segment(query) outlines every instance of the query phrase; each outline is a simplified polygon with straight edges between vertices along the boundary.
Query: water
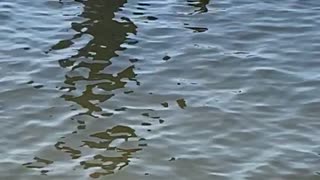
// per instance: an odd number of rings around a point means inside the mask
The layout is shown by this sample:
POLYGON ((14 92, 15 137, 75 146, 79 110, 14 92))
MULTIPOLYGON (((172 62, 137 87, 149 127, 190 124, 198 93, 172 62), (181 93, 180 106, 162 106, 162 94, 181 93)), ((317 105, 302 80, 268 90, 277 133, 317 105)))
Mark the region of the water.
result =
POLYGON ((213 179, 247 179, 302 180, 319 179, 320 164, 319 115, 320 100, 319 95, 320 79, 319 73, 320 23, 320 1, 285 0, 281 1, 267 0, 227 0, 223 1, 195 0, 171 0, 161 1, 139 0, 98 0, 94 1, 52 0, 17 1, 1 0, 0 5, 0 84, 0 133, 0 179, 111 179, 115 180, 138 179, 196 179, 200 180, 213 179))

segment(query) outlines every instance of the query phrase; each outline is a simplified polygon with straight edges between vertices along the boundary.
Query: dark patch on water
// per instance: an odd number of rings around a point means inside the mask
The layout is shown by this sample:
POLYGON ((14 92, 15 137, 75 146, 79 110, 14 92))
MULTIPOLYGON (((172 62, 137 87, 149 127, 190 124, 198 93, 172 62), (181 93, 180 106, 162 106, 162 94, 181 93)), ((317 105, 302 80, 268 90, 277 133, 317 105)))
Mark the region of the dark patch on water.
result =
POLYGON ((181 109, 184 109, 187 105, 186 106, 186 101, 183 99, 179 99, 175 101, 177 102, 177 103, 181 109))

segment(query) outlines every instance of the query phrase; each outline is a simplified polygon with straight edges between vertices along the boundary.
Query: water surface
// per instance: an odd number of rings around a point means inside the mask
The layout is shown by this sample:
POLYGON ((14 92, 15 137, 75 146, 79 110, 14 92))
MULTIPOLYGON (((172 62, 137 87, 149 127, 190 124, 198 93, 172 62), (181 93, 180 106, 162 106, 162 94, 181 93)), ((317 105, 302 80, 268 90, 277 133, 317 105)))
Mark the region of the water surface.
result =
POLYGON ((201 0, 169 0, 161 1, 139 0, 97 0, 75 1, 71 0, 31 1, 21 0, 14 2, 5 0, 0 2, 0 58, 0 82, 2 86, 0 93, 1 138, 0 143, 0 179, 112 179, 116 180, 137 179, 223 179, 280 179, 319 179, 320 163, 319 130, 320 126, 318 109, 320 105, 319 92, 320 83, 319 70, 320 25, 319 2, 315 0, 304 1, 296 0, 270 1, 234 0, 217 1, 201 0))

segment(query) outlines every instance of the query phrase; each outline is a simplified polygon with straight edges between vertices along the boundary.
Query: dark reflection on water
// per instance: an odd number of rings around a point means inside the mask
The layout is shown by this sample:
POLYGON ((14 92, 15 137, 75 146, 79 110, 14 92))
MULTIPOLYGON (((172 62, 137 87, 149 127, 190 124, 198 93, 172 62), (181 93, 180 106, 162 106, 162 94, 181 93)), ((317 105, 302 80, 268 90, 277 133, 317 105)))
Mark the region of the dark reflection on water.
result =
POLYGON ((106 149, 105 153, 113 153, 113 156, 100 154, 94 155, 93 159, 81 162, 85 169, 100 167, 103 171, 91 173, 90 177, 97 178, 103 175, 113 174, 116 170, 120 170, 124 167, 128 165, 130 161, 129 160, 132 154, 142 149, 140 147, 135 147, 125 148, 112 146, 111 143, 117 140, 122 140, 127 142, 133 140, 137 140, 137 135, 135 134, 135 130, 125 126, 118 125, 114 127, 103 132, 99 132, 89 135, 92 137, 94 137, 98 140, 92 141, 84 141, 83 145, 93 149, 106 149))
MULTIPOLYGON (((81 150, 86 151, 89 149, 95 153, 90 154, 90 158, 84 158, 87 160, 81 160, 80 165, 85 169, 89 169, 93 168, 95 170, 90 173, 90 177, 95 178, 105 175, 113 174, 114 173, 129 165, 130 159, 135 152, 140 151, 145 144, 143 138, 139 138, 135 132, 135 130, 129 127, 122 125, 118 125, 101 132, 96 132, 87 136, 82 141, 80 146, 76 147, 63 141, 65 138, 58 142, 54 145, 56 149, 70 155, 71 159, 76 159, 81 158, 82 154, 81 150)), ((54 161, 42 158, 35 157, 33 162, 30 162, 23 164, 25 167, 33 169, 42 169, 54 163, 54 161)), ((75 138, 70 134, 67 138, 74 142, 75 138)), ((45 169, 41 171, 42 175, 50 171, 45 169)))
POLYGON ((35 162, 31 163, 32 162, 28 163, 26 163, 23 165, 29 168, 39 168, 39 169, 44 167, 46 165, 52 164, 53 162, 53 161, 37 157, 34 157, 35 162))
POLYGON ((126 49, 120 46, 124 43, 136 43, 136 41, 128 38, 127 37, 129 33, 136 34, 136 27, 128 18, 121 18, 125 21, 121 22, 114 20, 114 13, 120 10, 121 6, 127 2, 125 0, 115 1, 106 1, 100 0, 98 1, 87 1, 83 2, 84 6, 84 12, 79 16, 86 18, 87 20, 81 23, 73 23, 72 28, 79 33, 72 38, 73 39, 60 41, 60 42, 51 48, 55 50, 68 47, 75 43, 73 41, 86 35, 90 35, 92 39, 83 47, 77 51, 79 52, 70 58, 64 59, 59 61, 62 68, 72 68, 71 72, 81 71, 82 68, 89 70, 87 77, 80 75, 66 75, 65 86, 61 89, 67 89, 71 92, 77 92, 75 93, 69 93, 64 95, 63 98, 68 101, 72 101, 87 109, 87 114, 93 115, 91 113, 103 111, 100 107, 93 102, 94 101, 104 102, 113 96, 112 91, 124 87, 126 83, 123 79, 135 80, 136 75, 133 70, 134 66, 130 65, 121 71, 115 74, 103 71, 112 64, 110 59, 117 56, 117 51, 126 49), (94 93, 95 89, 103 90, 105 93, 94 93), (79 92, 79 87, 77 90, 76 86, 82 86, 83 92, 79 92))
MULTIPOLYGON (((103 110, 93 101, 97 100, 101 103, 107 100, 113 96, 112 91, 118 89, 123 88, 127 82, 122 80, 124 79, 135 80, 136 75, 133 70, 134 66, 129 66, 129 67, 120 72, 116 74, 101 73, 94 70, 90 72, 88 77, 78 76, 66 76, 66 84, 71 85, 63 88, 70 88, 70 92, 77 89, 74 87, 69 87, 77 84, 77 82, 81 83, 81 81, 89 81, 92 83, 85 85, 85 89, 80 95, 66 94, 62 97, 67 101, 72 101, 80 105, 88 110, 85 114, 93 115, 92 112, 100 112, 103 110), (109 94, 98 94, 94 92, 95 88, 101 89, 105 92, 109 92, 109 94), (100 81, 95 83, 94 81, 100 81)), ((90 67, 94 69, 109 65, 103 63, 99 63, 95 64, 93 61, 93 64, 89 63, 80 63, 83 64, 78 66, 75 68, 82 67, 90 67)))
POLYGON ((210 2, 210 0, 188 0, 189 4, 189 5, 193 6, 197 8, 198 9, 194 11, 196 12, 203 13, 208 12, 208 10, 207 6, 210 2))
MULTIPOLYGON (((87 111, 78 115, 87 115, 95 117, 99 112, 101 116, 111 116, 112 114, 104 112, 98 103, 104 102, 114 96, 113 90, 124 88, 128 81, 134 81, 138 84, 132 63, 129 59, 125 68, 115 73, 109 72, 105 69, 112 65, 111 59, 118 56, 116 51, 122 51, 126 49, 120 46, 125 43, 131 45, 137 43, 135 40, 128 38, 128 34, 136 34, 136 27, 128 18, 123 18, 119 21, 115 20, 115 12, 120 11, 122 6, 128 1, 124 0, 111 1, 101 0, 90 1, 80 1, 84 4, 83 12, 80 16, 84 18, 84 22, 72 24, 72 29, 78 32, 70 39, 62 40, 53 46, 48 53, 72 47, 77 41, 85 36, 90 36, 91 39, 74 55, 69 58, 58 60, 61 68, 70 69, 65 76, 64 86, 60 88, 65 94, 61 97, 66 100, 78 104, 87 111), (88 75, 81 75, 82 71, 87 71, 88 75)), ((129 164, 132 154, 140 150, 139 142, 144 139, 138 138, 134 129, 123 125, 117 125, 102 132, 98 132, 82 135, 93 140, 81 139, 80 146, 71 145, 66 139, 73 139, 73 135, 86 132, 80 132, 86 128, 85 122, 78 120, 78 125, 73 133, 62 138, 54 145, 55 149, 64 153, 70 155, 71 159, 79 159, 83 157, 82 150, 87 150, 94 151, 92 158, 88 160, 81 160, 80 165, 85 169, 96 169, 89 175, 93 178, 97 178, 103 175, 111 174, 123 168, 129 164), (114 141, 125 143, 134 142, 125 147, 112 144, 114 141), (95 150, 105 150, 95 152, 95 150)), ((25 167, 30 168, 42 169, 55 162, 52 160, 48 160, 44 158, 34 157, 35 161, 24 164, 25 167)), ((48 169, 40 171, 47 173, 48 169)), ((145 147, 145 144, 140 145, 145 147)))

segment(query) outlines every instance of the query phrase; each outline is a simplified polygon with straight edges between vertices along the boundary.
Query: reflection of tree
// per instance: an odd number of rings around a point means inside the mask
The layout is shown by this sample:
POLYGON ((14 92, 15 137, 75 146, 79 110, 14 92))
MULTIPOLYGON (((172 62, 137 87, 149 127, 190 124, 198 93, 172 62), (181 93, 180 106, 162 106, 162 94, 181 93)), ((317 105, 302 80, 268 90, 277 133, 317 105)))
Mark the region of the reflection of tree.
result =
POLYGON ((96 0, 94 1, 84 1, 84 11, 80 16, 85 18, 86 21, 79 23, 73 23, 72 28, 78 32, 72 39, 67 40, 63 40, 53 46, 51 50, 57 50, 67 48, 73 45, 75 40, 79 39, 85 35, 89 35, 92 39, 83 47, 79 49, 77 54, 69 58, 65 59, 59 61, 61 67, 66 68, 71 68, 70 72, 66 75, 65 86, 61 89, 68 89, 70 92, 62 96, 65 100, 74 102, 80 105, 87 110, 87 114, 93 115, 91 113, 102 111, 100 107, 96 105, 96 101, 103 102, 107 100, 113 96, 112 91, 117 89, 124 88, 126 83, 125 79, 135 80, 136 75, 133 70, 134 66, 130 65, 120 72, 113 74, 104 71, 105 69, 111 65, 111 58, 117 56, 117 52, 126 49, 120 46, 124 43, 136 43, 127 37, 129 33, 136 34, 136 27, 128 18, 123 18, 124 22, 121 22, 114 20, 114 12, 118 12, 122 5, 126 3, 126 0, 109 1, 103 0, 96 0), (81 75, 70 75, 82 70, 86 69, 89 71, 87 76, 85 77, 81 75), (95 90, 101 90, 105 93, 95 93, 95 90), (82 92, 76 92, 82 90, 82 92))
MULTIPOLYGON (((84 6, 83 12, 80 16, 84 18, 84 22, 71 24, 76 33, 71 39, 62 40, 49 50, 53 51, 70 48, 85 36, 90 36, 91 38, 84 46, 79 49, 75 55, 65 59, 59 60, 60 66, 68 70, 65 77, 64 86, 60 90, 68 90, 62 97, 67 101, 76 103, 87 110, 86 114, 91 115, 103 110, 97 103, 106 101, 114 95, 113 90, 124 88, 128 80, 132 81, 136 81, 133 65, 129 63, 119 71, 115 73, 108 73, 105 68, 112 68, 111 58, 118 56, 116 52, 126 49, 120 46, 125 43, 133 44, 137 42, 127 37, 129 33, 136 34, 136 27, 128 18, 123 18, 121 22, 114 19, 114 13, 118 11, 128 1, 124 0, 88 0, 86 1, 80 1, 84 6), (82 75, 84 71, 89 73, 86 75, 82 75)), ((134 130, 129 127, 118 125, 103 132, 97 132, 93 133, 89 136, 86 134, 82 135, 85 139, 81 138, 80 142, 81 146, 77 146, 72 143, 68 143, 67 138, 73 142, 77 139, 71 134, 66 137, 61 139, 54 145, 55 149, 69 155, 73 159, 81 159, 81 164, 84 169, 101 169, 89 175, 93 178, 109 174, 121 169, 129 164, 132 154, 141 149, 138 144, 139 140, 134 130), (82 154, 84 149, 86 153, 90 150, 93 157, 89 160, 82 154), (114 142, 120 140, 123 144, 130 143, 126 148, 114 144, 114 142)), ((54 163, 54 161, 41 158, 35 157, 33 162, 24 164, 25 167, 30 168, 42 169, 54 163)), ((85 128, 85 122, 81 122, 76 133, 81 133, 80 130, 85 128)), ((40 172, 47 173, 47 169, 40 172)))
POLYGON ((209 4, 210 0, 188 0, 189 4, 189 5, 193 6, 200 9, 196 10, 196 12, 208 12, 207 5, 209 4))
POLYGON ((74 76, 72 77, 66 76, 66 80, 65 83, 70 85, 74 85, 78 82, 88 82, 88 85, 85 85, 85 89, 80 96, 78 96, 71 94, 66 94, 62 96, 65 100, 74 102, 78 104, 87 109, 89 114, 93 112, 98 112, 103 110, 99 106, 95 105, 93 101, 103 102, 107 100, 113 96, 113 94, 100 94, 94 93, 94 89, 97 88, 106 92, 111 92, 117 89, 124 88, 126 83, 123 79, 135 80, 136 75, 133 70, 134 66, 130 66, 115 75, 103 73, 90 74, 88 78, 80 76, 74 76))
MULTIPOLYGON (((55 145, 56 149, 65 153, 69 154, 72 159, 78 159, 82 157, 82 151, 91 151, 93 155, 91 158, 85 160, 80 162, 80 165, 85 169, 92 169, 96 170, 89 175, 93 178, 97 178, 101 176, 106 175, 112 174, 116 172, 129 165, 130 159, 134 153, 141 150, 141 146, 145 146, 142 141, 145 139, 140 138, 136 135, 135 130, 129 127, 121 125, 118 125, 113 127, 102 132, 96 132, 92 134, 87 137, 83 137, 87 139, 82 141, 82 145, 77 147, 72 147, 75 146, 62 141, 57 142, 55 145)), ((24 166, 28 168, 37 169, 41 169, 49 165, 54 163, 54 161, 41 158, 35 157, 33 162, 25 163, 24 166)), ((41 172, 45 173, 49 171, 43 169, 41 172)), ((68 138, 73 139, 73 137, 71 136, 68 138)))
POLYGON ((98 154, 93 157, 93 159, 81 162, 85 169, 92 168, 97 168, 97 167, 101 168, 101 171, 97 171, 91 174, 90 177, 98 177, 102 175, 106 175, 114 173, 116 170, 120 170, 129 164, 129 159, 133 153, 142 149, 137 146, 128 148, 123 148, 110 145, 115 141, 121 140, 124 142, 134 141, 137 140, 137 136, 134 131, 134 130, 128 127, 119 125, 105 131, 92 134, 93 135, 89 135, 97 140, 87 141, 82 141, 85 143, 82 145, 94 149, 104 149, 105 153, 98 154), (108 153, 111 154, 113 155, 108 155, 108 153))

